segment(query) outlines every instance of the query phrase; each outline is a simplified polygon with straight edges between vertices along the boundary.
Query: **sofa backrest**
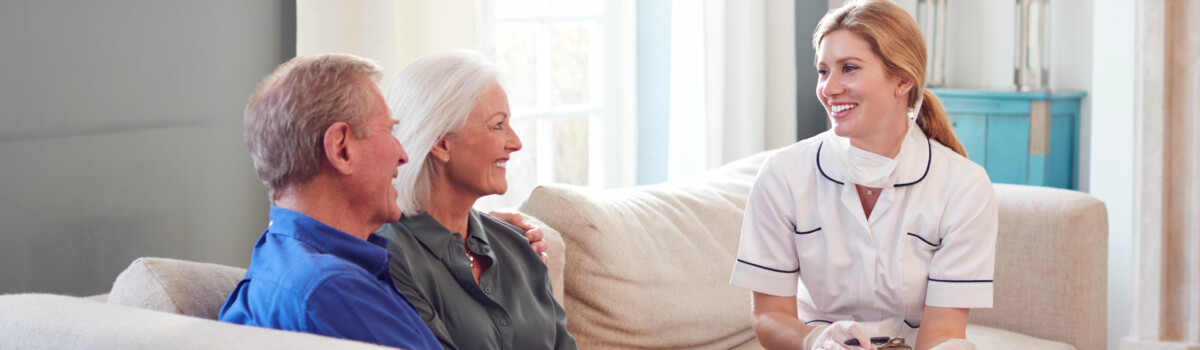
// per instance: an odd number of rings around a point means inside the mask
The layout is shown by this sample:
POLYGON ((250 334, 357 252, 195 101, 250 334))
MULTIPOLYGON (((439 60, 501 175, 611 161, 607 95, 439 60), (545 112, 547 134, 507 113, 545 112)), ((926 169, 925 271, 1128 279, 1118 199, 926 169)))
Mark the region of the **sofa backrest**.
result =
POLYGON ((1081 349, 1104 349, 1107 345, 1106 330, 1108 221, 1105 205, 1098 199, 1082 192, 1035 186, 995 184, 999 221, 997 244, 993 309, 972 310, 970 323, 1006 329, 1041 338, 1063 342, 1081 349))
POLYGON ((568 328, 582 348, 731 348, 754 339, 749 316, 750 293, 729 284, 732 262, 736 257, 744 205, 758 168, 769 154, 765 153, 741 160, 694 178, 626 189, 599 189, 562 185, 550 185, 537 187, 519 210, 537 218, 561 233, 566 247, 564 274, 566 292, 564 306, 568 314, 568 328))
POLYGON ((103 303, 75 297, 44 294, 15 294, 0 296, 0 349, 389 349, 382 346, 310 334, 231 324, 199 318, 103 303))

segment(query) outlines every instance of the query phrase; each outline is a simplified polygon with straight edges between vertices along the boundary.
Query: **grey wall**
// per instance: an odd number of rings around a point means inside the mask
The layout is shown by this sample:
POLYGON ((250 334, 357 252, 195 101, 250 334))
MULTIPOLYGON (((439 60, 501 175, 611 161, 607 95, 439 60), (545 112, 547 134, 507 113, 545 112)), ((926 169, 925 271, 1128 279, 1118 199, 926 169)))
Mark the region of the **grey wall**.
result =
POLYGON ((295 9, 293 1, 181 1, 121 0, 100 2, 3 0, 0 4, 0 293, 36 291, 82 295, 107 292, 117 274, 138 256, 158 256, 246 266, 252 244, 265 225, 267 208, 264 190, 257 180, 241 136, 242 107, 258 81, 277 65, 295 54, 295 9))
POLYGON ((797 139, 802 140, 816 135, 827 130, 827 114, 815 94, 815 90, 818 78, 813 63, 815 52, 811 43, 813 33, 820 20, 829 9, 828 3, 823 1, 814 1, 796 0, 795 5, 795 26, 796 48, 797 82, 796 100, 797 106, 797 139))

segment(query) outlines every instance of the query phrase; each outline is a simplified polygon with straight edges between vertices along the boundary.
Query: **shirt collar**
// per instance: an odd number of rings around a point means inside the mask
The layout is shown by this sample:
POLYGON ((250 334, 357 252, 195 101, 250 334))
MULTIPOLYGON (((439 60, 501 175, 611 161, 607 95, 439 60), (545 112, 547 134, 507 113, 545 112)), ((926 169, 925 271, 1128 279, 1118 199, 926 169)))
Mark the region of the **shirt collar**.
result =
MULTIPOLYGON (((901 149, 895 158, 897 162, 896 168, 891 175, 889 182, 893 184, 892 187, 901 187, 908 186, 918 183, 924 179, 931 165, 931 152, 932 148, 931 141, 915 122, 909 122, 909 129, 901 145, 901 149)), ((822 133, 815 160, 818 170, 822 176, 828 180, 838 184, 844 184, 844 177, 838 167, 834 166, 830 160, 833 156, 827 147, 832 147, 830 137, 838 137, 830 130, 822 133)))
POLYGON ((360 266, 370 272, 375 273, 388 268, 391 255, 386 249, 389 240, 373 233, 365 241, 321 222, 303 213, 271 205, 270 210, 270 223, 267 229, 267 233, 289 236, 311 245, 321 253, 332 255, 360 266))
MULTIPOLYGON (((454 233, 448 229, 426 212, 415 216, 403 216, 399 222, 405 226, 418 241, 441 260, 445 260, 448 250, 439 247, 445 247, 450 244, 454 233)), ((472 208, 468 215, 468 239, 479 242, 483 246, 489 245, 489 237, 483 228, 481 214, 472 208)))

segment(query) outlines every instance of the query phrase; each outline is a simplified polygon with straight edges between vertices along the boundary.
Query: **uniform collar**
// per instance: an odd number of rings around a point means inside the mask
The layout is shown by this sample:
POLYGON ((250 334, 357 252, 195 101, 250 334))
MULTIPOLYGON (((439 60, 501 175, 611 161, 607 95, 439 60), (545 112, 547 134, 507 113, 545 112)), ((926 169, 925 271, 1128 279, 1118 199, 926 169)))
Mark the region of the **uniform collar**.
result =
MULTIPOLYGON (((928 172, 931 165, 932 146, 931 141, 914 122, 908 122, 909 129, 899 151, 896 158, 897 166, 889 178, 890 187, 903 187, 913 185, 923 180, 928 172)), ((821 142, 818 147, 818 151, 815 157, 815 161, 819 171, 824 178, 840 185, 845 184, 844 177, 840 169, 830 160, 834 155, 830 154, 831 150, 826 147, 833 147, 831 138, 837 137, 831 129, 820 135, 821 142)))
POLYGON ((391 255, 386 249, 389 240, 373 233, 365 241, 319 221, 305 214, 300 212, 271 205, 269 214, 270 222, 266 233, 288 236, 310 245, 323 254, 329 254, 362 267, 366 270, 375 273, 388 268, 391 255))
MULTIPOLYGON (((442 248, 450 244, 455 232, 452 232, 426 212, 415 216, 404 216, 397 222, 403 226, 428 250, 441 260, 445 260, 449 250, 442 248)), ((473 209, 468 214, 468 239, 479 242, 483 246, 489 245, 489 238, 482 226, 481 217, 477 211, 473 209)))

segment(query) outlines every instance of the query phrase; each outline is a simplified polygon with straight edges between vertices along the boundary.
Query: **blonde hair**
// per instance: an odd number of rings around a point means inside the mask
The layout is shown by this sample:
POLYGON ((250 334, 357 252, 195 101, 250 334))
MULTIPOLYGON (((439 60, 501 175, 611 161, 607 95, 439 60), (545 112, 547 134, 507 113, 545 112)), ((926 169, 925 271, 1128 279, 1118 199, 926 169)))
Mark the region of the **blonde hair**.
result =
POLYGON ((813 34, 813 47, 818 50, 821 40, 827 35, 838 30, 846 30, 858 35, 869 43, 874 54, 882 60, 889 75, 913 82, 915 86, 908 92, 907 107, 912 108, 923 98, 916 122, 924 134, 965 157, 967 152, 955 135, 947 114, 940 100, 931 92, 924 88, 927 61, 925 44, 916 21, 901 7, 887 0, 852 0, 840 8, 832 10, 823 17, 813 34))
POLYGON ((387 101, 394 119, 400 121, 393 133, 410 155, 410 164, 399 168, 396 186, 399 193, 397 204, 404 215, 418 215, 424 212, 430 196, 431 179, 435 170, 430 151, 439 139, 459 129, 466 121, 480 96, 499 81, 497 67, 478 51, 461 49, 433 53, 420 57, 399 73, 388 91, 387 101))
POLYGON ((271 201, 277 200, 288 187, 308 182, 320 172, 323 153, 323 139, 325 131, 335 122, 347 122, 358 139, 368 137, 371 131, 361 123, 364 115, 370 112, 371 83, 381 77, 381 67, 374 62, 357 56, 342 54, 324 54, 314 56, 296 57, 281 65, 261 82, 249 99, 244 112, 244 140, 251 155, 257 175, 267 188, 271 201))

